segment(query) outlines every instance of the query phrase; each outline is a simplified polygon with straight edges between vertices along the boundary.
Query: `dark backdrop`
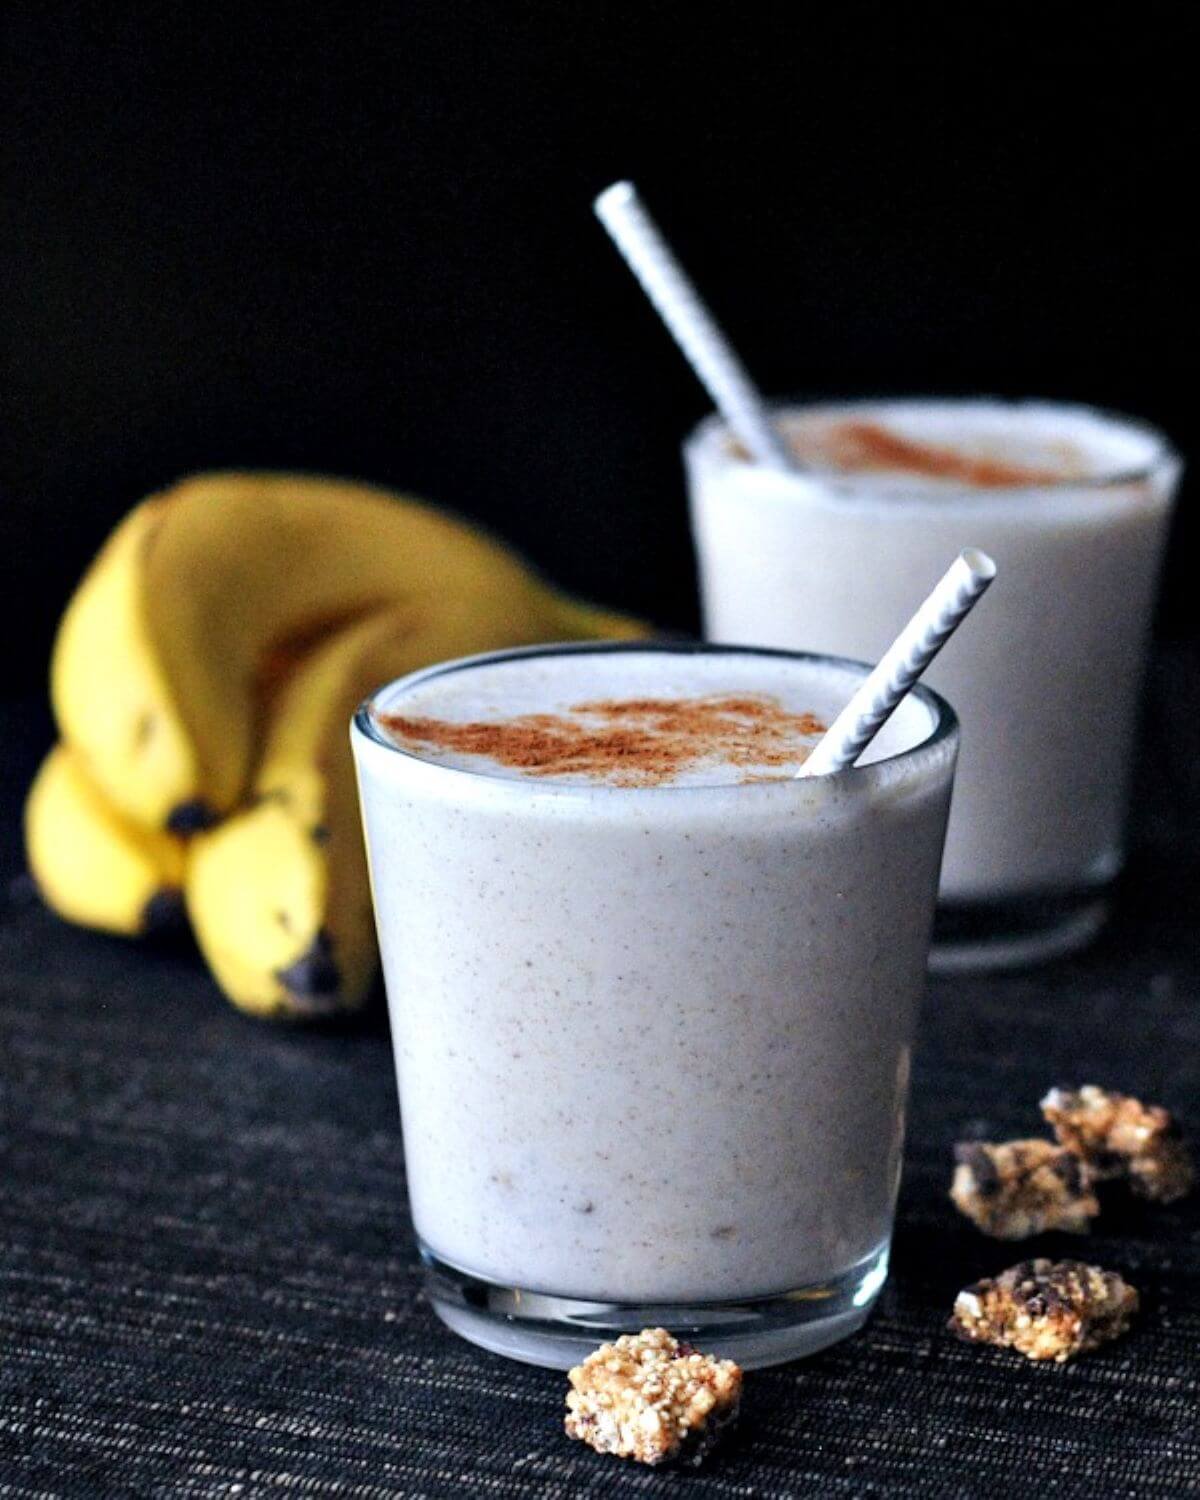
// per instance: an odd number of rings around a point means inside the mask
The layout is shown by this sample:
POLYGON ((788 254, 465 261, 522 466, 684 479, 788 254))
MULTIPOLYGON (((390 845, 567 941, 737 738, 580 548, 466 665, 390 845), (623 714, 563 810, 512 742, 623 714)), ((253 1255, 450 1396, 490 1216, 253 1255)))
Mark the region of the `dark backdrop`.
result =
MULTIPOLYGON (((590 214, 590 197, 615 176, 634 176, 766 388, 804 393, 916 390, 1030 392, 1124 407, 1164 424, 1186 450, 1195 433, 1194 348, 1191 290, 1195 29, 1193 6, 685 6, 423 0, 312 13, 193 5, 5 9, 0 247, 0 593, 11 682, 39 690, 54 617, 101 535, 137 496, 191 468, 230 464, 303 466, 373 477, 425 494, 488 521, 567 585, 685 627, 694 622, 693 576, 676 444, 706 402, 590 214)), ((1186 634, 1198 613, 1178 563, 1196 529, 1183 507, 1160 628, 1186 634)))

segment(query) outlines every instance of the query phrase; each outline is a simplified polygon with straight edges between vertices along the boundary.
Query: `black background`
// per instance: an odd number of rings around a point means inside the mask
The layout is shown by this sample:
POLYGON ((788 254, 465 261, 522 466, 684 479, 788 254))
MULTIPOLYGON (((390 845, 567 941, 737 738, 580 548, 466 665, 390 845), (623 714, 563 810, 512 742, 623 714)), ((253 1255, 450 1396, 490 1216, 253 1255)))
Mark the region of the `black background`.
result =
MULTIPOLYGON (((484 519, 567 585, 681 627, 694 626, 693 577, 677 443, 707 403, 590 213, 590 198, 616 176, 633 176, 765 388, 785 392, 988 391, 1072 397, 1127 409, 1162 423, 1186 451, 1194 431, 1193 203, 1194 6, 691 6, 422 1, 311 12, 183 5, 5 10, 1 146, 5 187, 0 223, 0 589, 11 684, 38 691, 55 616, 102 535, 132 501, 184 471, 215 465, 303 466, 384 479, 484 519)), ((1183 505, 1160 629, 1190 634, 1198 612, 1180 563, 1196 530, 1183 505)))

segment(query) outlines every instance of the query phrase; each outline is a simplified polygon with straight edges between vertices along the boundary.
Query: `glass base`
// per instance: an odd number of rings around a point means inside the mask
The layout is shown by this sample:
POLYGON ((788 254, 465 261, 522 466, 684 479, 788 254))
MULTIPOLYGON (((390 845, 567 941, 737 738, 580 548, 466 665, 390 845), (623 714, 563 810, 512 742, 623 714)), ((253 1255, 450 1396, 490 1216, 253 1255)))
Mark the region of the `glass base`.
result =
POLYGON ((447 1265, 421 1245, 427 1294, 438 1317, 456 1334, 492 1352, 523 1362, 561 1370, 570 1369, 603 1342, 650 1327, 664 1327, 707 1353, 736 1360, 744 1368, 763 1367, 805 1357, 855 1333, 865 1322, 887 1277, 888 1243, 835 1280, 761 1298, 735 1302, 635 1303, 595 1302, 524 1291, 486 1281, 447 1265))
POLYGON ((934 975, 992 971, 1038 965, 1085 947, 1099 934, 1109 915, 1110 905, 1107 895, 1092 890, 1083 895, 1062 895, 975 903, 939 902, 935 918, 929 968, 934 975))

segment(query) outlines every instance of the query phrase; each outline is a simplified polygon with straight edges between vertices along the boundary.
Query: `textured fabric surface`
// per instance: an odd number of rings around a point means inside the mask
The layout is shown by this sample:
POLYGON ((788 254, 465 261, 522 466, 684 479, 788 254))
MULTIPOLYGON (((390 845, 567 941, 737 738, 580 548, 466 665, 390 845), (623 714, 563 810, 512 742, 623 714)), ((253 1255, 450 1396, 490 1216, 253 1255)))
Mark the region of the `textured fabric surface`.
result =
POLYGON ((443 1331, 424 1303, 404 1201, 402 1152, 383 1017, 336 1032, 286 1031, 245 1020, 223 1004, 189 951, 152 951, 66 929, 32 901, 9 897, 0 934, 0 1495, 267 1495, 552 1497, 589 1494, 1177 1497, 1200 1492, 1200 1202, 1134 1207, 1103 1217, 1088 1242, 1052 1236, 1030 1243, 1051 1253, 1079 1253, 1126 1274, 1143 1293, 1144 1310, 1130 1337, 1068 1367, 1035 1367, 1011 1354, 959 1344, 943 1327, 956 1289, 1026 1253, 982 1238, 947 1203, 951 1143, 960 1136, 1037 1133, 1039 1095, 1053 1082, 1096 1081, 1196 1112, 1200 1096, 1200 883, 1195 855, 1177 830, 1197 827, 1196 734, 1183 713, 1166 718, 1180 663, 1160 670, 1150 723, 1155 748, 1142 782, 1138 848, 1117 920, 1091 953, 1034 973, 931 984, 924 1015, 892 1279, 863 1334, 801 1365, 749 1374, 741 1434, 697 1476, 645 1472, 590 1454, 561 1435, 564 1378, 481 1354, 443 1331))

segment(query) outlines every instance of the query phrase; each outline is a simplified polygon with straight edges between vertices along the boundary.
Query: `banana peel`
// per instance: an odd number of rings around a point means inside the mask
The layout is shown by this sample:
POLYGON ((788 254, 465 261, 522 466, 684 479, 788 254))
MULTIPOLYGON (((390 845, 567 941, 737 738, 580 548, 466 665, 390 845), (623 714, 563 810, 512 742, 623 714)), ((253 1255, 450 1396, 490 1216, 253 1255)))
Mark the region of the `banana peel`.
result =
POLYGON ((25 805, 25 832, 29 869, 45 902, 59 915, 79 925, 129 937, 145 936, 181 925, 183 912, 184 841, 165 833, 141 828, 118 813, 91 781, 80 759, 61 743, 50 751, 36 776, 25 805))
POLYGON ((59 730, 113 808, 142 826, 186 832, 188 819, 180 814, 203 777, 193 741, 175 706, 175 693, 148 632, 143 609, 143 574, 145 559, 166 507, 150 498, 128 514, 105 543, 69 603, 58 630, 51 659, 51 697, 59 730))

